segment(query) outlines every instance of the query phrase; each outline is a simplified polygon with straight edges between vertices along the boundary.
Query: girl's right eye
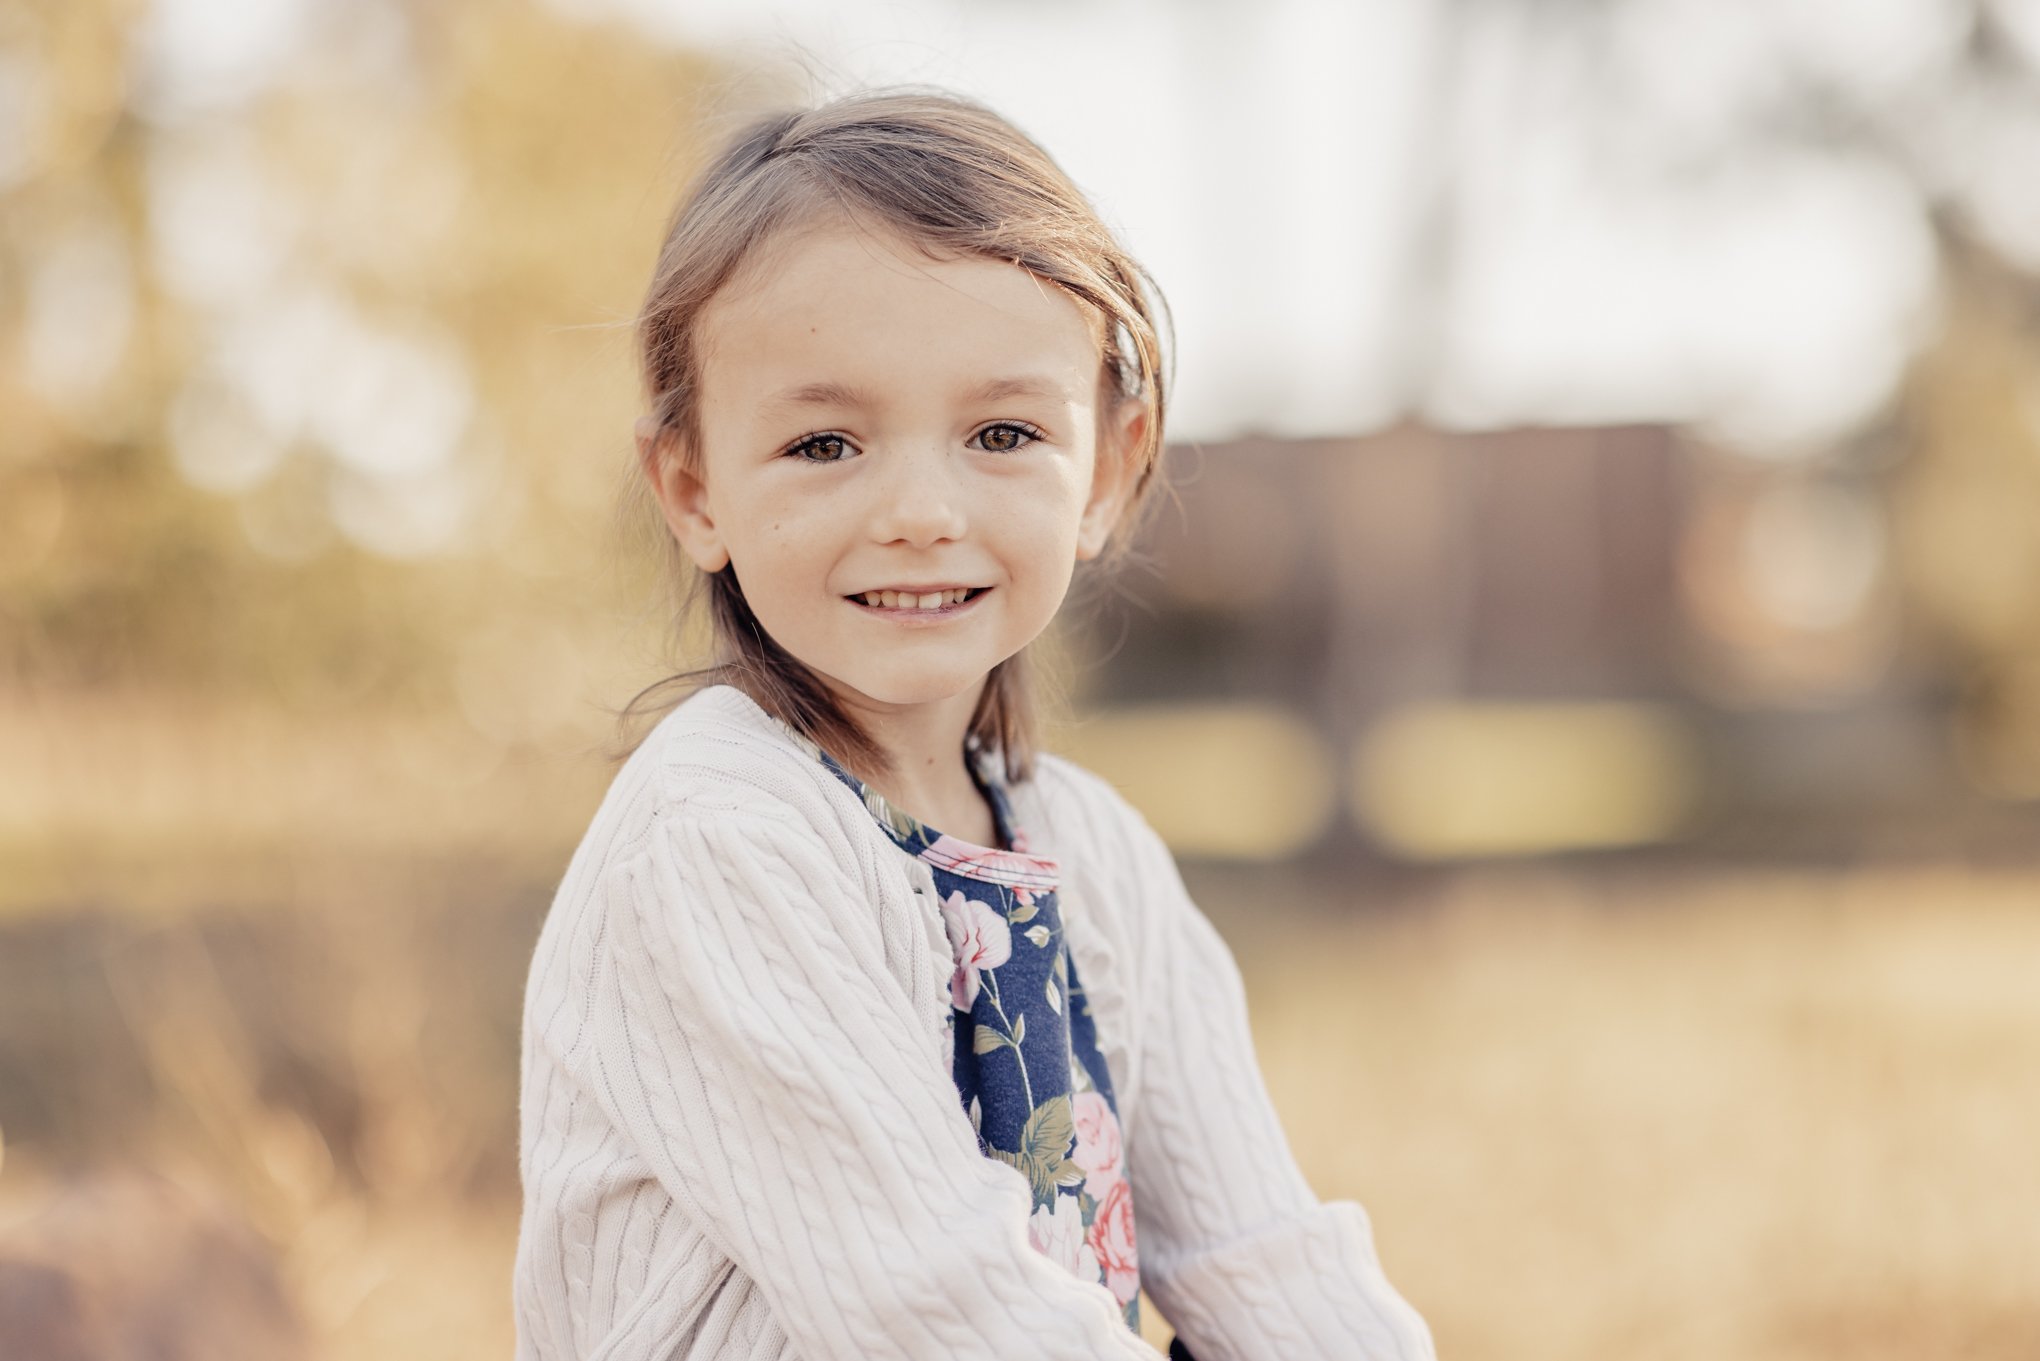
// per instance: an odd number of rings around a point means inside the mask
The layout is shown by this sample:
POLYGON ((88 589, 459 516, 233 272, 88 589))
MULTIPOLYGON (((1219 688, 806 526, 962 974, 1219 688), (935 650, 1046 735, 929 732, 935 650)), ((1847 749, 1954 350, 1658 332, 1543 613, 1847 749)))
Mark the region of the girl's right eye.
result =
POLYGON ((802 438, 785 451, 787 456, 811 463, 831 463, 844 460, 850 452, 850 445, 843 436, 831 433, 817 433, 802 438))

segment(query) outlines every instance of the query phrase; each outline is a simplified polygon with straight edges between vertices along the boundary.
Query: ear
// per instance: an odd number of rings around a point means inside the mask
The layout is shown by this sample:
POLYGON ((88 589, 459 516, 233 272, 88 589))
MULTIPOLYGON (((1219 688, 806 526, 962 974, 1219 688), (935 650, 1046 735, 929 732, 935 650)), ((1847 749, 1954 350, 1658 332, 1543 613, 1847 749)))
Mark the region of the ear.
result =
POLYGON ((703 572, 712 574, 728 564, 730 558, 712 515, 705 481, 684 467, 676 434, 661 432, 655 419, 648 415, 639 417, 634 430, 640 466, 655 495, 670 530, 687 555, 703 572))
POLYGON ((1117 527, 1136 482, 1135 458, 1149 419, 1146 404, 1136 399, 1123 399, 1116 410, 1102 422, 1093 468, 1090 493, 1080 522, 1076 556, 1080 561, 1099 557, 1117 527))

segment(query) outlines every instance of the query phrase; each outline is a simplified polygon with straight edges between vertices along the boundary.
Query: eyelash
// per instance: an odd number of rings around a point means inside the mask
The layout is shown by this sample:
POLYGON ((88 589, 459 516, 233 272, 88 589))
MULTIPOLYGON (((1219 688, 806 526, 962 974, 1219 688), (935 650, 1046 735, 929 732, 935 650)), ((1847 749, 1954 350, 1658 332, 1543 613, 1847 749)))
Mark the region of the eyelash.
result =
MULTIPOLYGON (((806 457, 803 451, 829 441, 836 441, 847 446, 851 443, 845 436, 825 431, 804 436, 786 449, 783 456, 802 462, 824 465, 845 461, 842 457, 828 459, 815 459, 806 457)), ((989 431, 1004 428, 1016 430, 1027 437, 1029 443, 1041 441, 1046 438, 1043 432, 1026 422, 1014 420, 1001 420, 989 423, 978 430, 971 436, 972 440, 979 439, 989 431)), ((1023 444, 1012 450, 985 450, 992 453, 1018 453, 1027 446, 1023 444)))

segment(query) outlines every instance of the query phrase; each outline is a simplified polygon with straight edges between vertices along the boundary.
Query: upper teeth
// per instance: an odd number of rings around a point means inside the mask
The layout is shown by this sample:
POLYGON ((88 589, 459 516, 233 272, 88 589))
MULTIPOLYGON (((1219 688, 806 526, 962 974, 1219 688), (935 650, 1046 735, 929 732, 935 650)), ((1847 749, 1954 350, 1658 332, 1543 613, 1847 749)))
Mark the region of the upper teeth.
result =
POLYGON ((947 604, 960 603, 969 593, 970 588, 957 588, 949 590, 918 595, 893 591, 873 591, 863 593, 861 598, 869 606, 886 608, 935 609, 947 604))

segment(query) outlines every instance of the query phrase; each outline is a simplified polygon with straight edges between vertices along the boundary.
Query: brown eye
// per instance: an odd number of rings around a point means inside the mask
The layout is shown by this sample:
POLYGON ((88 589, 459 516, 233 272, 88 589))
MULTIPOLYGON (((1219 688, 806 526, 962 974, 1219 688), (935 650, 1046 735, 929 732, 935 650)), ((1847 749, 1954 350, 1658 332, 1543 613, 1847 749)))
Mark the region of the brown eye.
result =
POLYGON ((821 463, 840 461, 847 455, 847 442, 840 436, 832 434, 819 434, 806 438, 795 445, 787 452, 805 461, 821 463))
POLYGON ((976 441, 980 447, 992 452, 1012 452, 1041 437, 1038 432, 1021 425, 1010 423, 999 423, 987 427, 976 436, 976 441))

